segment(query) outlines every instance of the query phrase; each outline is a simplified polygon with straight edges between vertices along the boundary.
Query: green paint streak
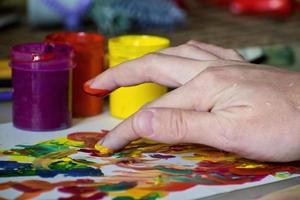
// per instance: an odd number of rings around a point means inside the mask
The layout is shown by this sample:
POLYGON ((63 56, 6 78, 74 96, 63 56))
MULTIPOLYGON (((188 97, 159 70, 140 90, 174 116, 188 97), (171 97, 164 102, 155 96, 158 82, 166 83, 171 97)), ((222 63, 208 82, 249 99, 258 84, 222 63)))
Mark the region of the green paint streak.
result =
POLYGON ((137 157, 141 156, 141 152, 137 151, 132 151, 128 152, 129 151, 125 152, 118 152, 113 154, 112 157, 118 158, 131 157, 137 157))
POLYGON ((58 139, 56 140, 51 140, 40 143, 33 145, 15 145, 18 147, 22 147, 20 148, 14 148, 10 150, 3 151, 3 154, 9 156, 25 156, 37 158, 48 154, 65 150, 67 150, 73 147, 78 148, 82 148, 83 146, 82 144, 76 143, 66 139, 58 139))
POLYGON ((22 155, 29 156, 37 158, 48 154, 51 153, 69 149, 69 147, 61 145, 52 145, 38 144, 36 145, 31 146, 21 145, 17 145, 20 147, 24 147, 21 149, 13 149, 11 150, 17 153, 10 156, 18 156, 22 155))
POLYGON ((125 196, 120 196, 118 197, 114 197, 113 200, 134 200, 134 198, 133 197, 125 196))
POLYGON ((153 192, 141 198, 141 200, 155 200, 161 197, 159 192, 153 192))
POLYGON ((51 169, 66 170, 78 169, 81 168, 86 168, 87 166, 73 162, 74 161, 56 161, 58 162, 54 162, 49 165, 50 170, 51 169))
POLYGON ((171 179, 175 181, 182 182, 189 182, 198 183, 199 181, 200 180, 195 177, 194 177, 190 178, 192 177, 178 176, 172 176, 171 179))
POLYGON ((278 172, 273 176, 280 178, 286 178, 291 176, 292 175, 288 172, 278 172))
POLYGON ((130 189, 136 186, 138 184, 135 182, 122 182, 115 184, 111 184, 103 185, 98 187, 101 191, 105 192, 116 191, 121 191, 130 189))
POLYGON ((164 172, 176 174, 184 174, 182 175, 188 174, 192 174, 193 172, 192 170, 188 169, 181 169, 167 168, 163 166, 157 166, 154 168, 164 172))

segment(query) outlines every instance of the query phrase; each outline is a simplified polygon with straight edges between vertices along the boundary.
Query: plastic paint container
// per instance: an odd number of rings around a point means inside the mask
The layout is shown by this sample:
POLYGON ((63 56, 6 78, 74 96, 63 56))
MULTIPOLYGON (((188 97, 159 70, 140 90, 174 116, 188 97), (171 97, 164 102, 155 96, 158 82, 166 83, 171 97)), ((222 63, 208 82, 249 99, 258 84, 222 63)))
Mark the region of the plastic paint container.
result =
POLYGON ((73 74, 73 92, 72 96, 73 102, 73 117, 83 117, 92 116, 98 114, 102 111, 103 104, 103 100, 97 97, 86 94, 83 90, 83 85, 85 82, 101 73, 103 68, 104 54, 104 38, 102 35, 94 33, 74 32, 61 32, 48 35, 45 39, 46 42, 51 43, 64 43, 69 45, 73 47, 75 52, 75 56, 74 61, 76 65, 73 74))
POLYGON ((27 44, 22 44, 14 46, 11 50, 11 60, 10 65, 12 68, 13 92, 13 123, 15 127, 22 129, 36 131, 47 131, 63 129, 71 126, 71 83, 71 73, 74 66, 72 60, 73 56, 73 52, 72 48, 66 45, 49 45, 41 43, 31 43, 27 44))
MULTIPOLYGON (((148 53, 156 51, 169 46, 171 42, 166 38, 161 37, 146 35, 126 35, 124 36, 117 37, 109 39, 109 67, 113 67, 125 61, 135 59, 144 55, 148 53)), ((110 94, 110 111, 113 116, 120 118, 126 118, 128 117, 139 109, 145 104, 157 98, 167 92, 167 88, 157 84, 151 83, 145 83, 137 86, 127 87, 123 87, 116 90, 110 94)))

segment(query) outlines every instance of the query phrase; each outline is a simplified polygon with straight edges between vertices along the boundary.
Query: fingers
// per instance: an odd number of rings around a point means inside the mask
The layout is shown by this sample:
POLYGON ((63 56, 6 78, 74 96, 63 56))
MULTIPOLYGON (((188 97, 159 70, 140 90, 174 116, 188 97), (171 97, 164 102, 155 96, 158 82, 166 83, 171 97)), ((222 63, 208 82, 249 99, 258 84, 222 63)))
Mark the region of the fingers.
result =
MULTIPOLYGON (((151 113, 143 111, 151 110, 167 109, 174 109, 176 120, 182 121, 182 126, 190 126, 194 127, 193 131, 197 131, 196 125, 197 123, 201 124, 203 121, 189 124, 190 116, 199 113, 204 116, 213 116, 214 114, 208 112, 215 102, 216 98, 214 98, 215 94, 221 94, 222 89, 227 86, 221 83, 223 81, 216 81, 216 72, 208 72, 214 75, 199 75, 200 79, 200 85, 205 85, 198 88, 198 85, 194 83, 199 80, 193 79, 188 83, 170 92, 146 106, 140 111, 124 121, 112 130, 104 137, 101 145, 111 149, 116 150, 141 137, 152 139, 162 142, 171 141, 174 143, 180 139, 183 142, 198 142, 195 140, 195 135, 190 136, 192 140, 180 138, 179 131, 173 132, 173 126, 180 122, 173 122, 176 123, 172 125, 165 131, 172 131, 169 133, 167 132, 163 134, 178 134, 178 137, 173 140, 169 140, 170 135, 159 137, 157 134, 153 139, 152 136, 144 133, 150 133, 153 127, 146 123, 148 120, 141 121, 139 127, 144 127, 145 130, 138 129, 136 120, 140 118, 140 114, 144 118, 148 117, 150 122, 151 113), (189 114, 187 119, 185 115, 181 115, 183 110, 189 114), (215 89, 209 89, 209 86, 213 87, 215 89)), ((172 120, 172 116, 168 116, 169 112, 160 117, 159 114, 155 114, 156 118, 161 124, 161 128, 172 120)), ((154 132, 158 134, 165 130, 159 131, 160 127, 156 125, 158 127, 154 132)), ((189 129, 181 134, 195 134, 195 132, 190 133, 189 129)), ((211 140, 210 143, 205 144, 212 144, 211 140)))
POLYGON ((223 146, 225 142, 220 140, 220 135, 224 132, 223 128, 220 124, 216 114, 208 112, 200 112, 188 110, 169 108, 148 108, 140 111, 133 116, 126 120, 108 134, 101 143, 102 146, 115 150, 120 149, 128 143, 141 137, 153 140, 158 142, 174 144, 179 143, 195 143, 204 144, 216 147, 223 146))
POLYGON ((179 56, 182 57, 194 59, 199 60, 214 60, 221 59, 221 58, 211 52, 209 52, 196 46, 197 45, 187 44, 182 44, 184 45, 179 45, 181 46, 167 48, 160 51, 159 52, 169 55, 179 56))
POLYGON ((138 134, 140 137, 150 139, 158 142, 165 143, 173 144, 180 143, 202 143, 211 144, 211 140, 208 136, 209 134, 214 132, 216 133, 218 132, 216 124, 216 115, 208 112, 198 112, 190 110, 177 109, 171 108, 152 108, 139 112, 133 119, 133 126, 137 136, 138 134))
POLYGON ((221 65, 230 64, 220 61, 201 61, 169 55, 167 55, 160 53, 152 53, 135 60, 129 61, 121 64, 115 67, 109 69, 105 71, 92 80, 88 82, 91 88, 98 89, 103 89, 111 91, 119 87, 124 86, 130 86, 139 84, 147 82, 152 82, 164 85, 170 87, 178 87, 184 84, 195 76, 200 72, 212 65, 221 65))
POLYGON ((244 58, 236 51, 232 49, 227 49, 217 46, 210 44, 208 44, 200 42, 194 40, 190 40, 192 41, 187 42, 187 44, 196 46, 197 47, 201 49, 205 50, 210 53, 214 54, 219 57, 223 59, 230 60, 244 61, 244 58))
POLYGON ((206 68, 213 66, 218 66, 233 65, 232 61, 220 60, 222 58, 230 59, 239 61, 243 60, 235 51, 207 44, 194 41, 191 41, 187 44, 162 50, 161 53, 153 53, 134 60, 123 63, 115 67, 109 69, 97 76, 97 77, 86 83, 91 89, 99 89, 107 91, 111 91, 122 86, 130 86, 148 82, 155 82, 170 87, 178 87, 184 84, 206 68))
MULTIPOLYGON (((132 141, 137 139, 141 137, 141 135, 137 134, 133 124, 133 119, 135 118, 135 114, 125 120, 120 124, 109 132, 103 139, 100 143, 104 146, 110 149, 116 150, 124 146, 132 141)), ((194 109, 195 105, 193 102, 194 96, 193 98, 193 93, 188 86, 185 85, 172 91, 164 95, 160 98, 149 104, 143 107, 142 110, 154 107, 179 108, 190 110, 194 109)))

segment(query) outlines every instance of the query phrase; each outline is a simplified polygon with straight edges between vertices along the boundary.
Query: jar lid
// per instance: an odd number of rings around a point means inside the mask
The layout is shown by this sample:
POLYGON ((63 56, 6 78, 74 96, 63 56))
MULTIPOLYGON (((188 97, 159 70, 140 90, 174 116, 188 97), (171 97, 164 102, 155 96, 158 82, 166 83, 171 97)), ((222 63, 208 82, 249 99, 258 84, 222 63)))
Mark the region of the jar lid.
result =
POLYGON ((166 38, 157 36, 149 35, 122 35, 124 36, 120 36, 109 39, 108 45, 110 55, 126 56, 135 58, 143 55, 147 53, 154 52, 164 48, 169 47, 170 43, 170 40, 166 38))
POLYGON ((96 33, 78 32, 57 32, 46 36, 45 41, 48 42, 53 43, 51 42, 58 43, 65 43, 70 45, 74 47, 75 49, 80 46, 84 46, 86 48, 96 48, 100 50, 103 48, 104 44, 104 38, 105 37, 100 34, 96 33))
POLYGON ((12 47, 11 52, 11 59, 10 66, 15 69, 27 70, 32 71, 56 71, 67 70, 75 67, 73 60, 74 53, 72 47, 64 44, 57 44, 35 43, 28 43, 24 44, 20 44, 12 47))

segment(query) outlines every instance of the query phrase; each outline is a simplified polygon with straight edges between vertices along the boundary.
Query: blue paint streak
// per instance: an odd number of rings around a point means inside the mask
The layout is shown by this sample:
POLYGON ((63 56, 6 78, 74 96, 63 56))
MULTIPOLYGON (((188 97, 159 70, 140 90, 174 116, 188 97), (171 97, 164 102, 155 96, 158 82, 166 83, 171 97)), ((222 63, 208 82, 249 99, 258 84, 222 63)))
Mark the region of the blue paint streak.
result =
POLYGON ((0 161, 0 177, 8 177, 29 176, 39 176, 45 178, 55 177, 57 175, 61 174, 65 176, 66 177, 74 177, 95 176, 102 176, 103 174, 101 170, 102 169, 97 169, 89 167, 81 167, 79 168, 62 170, 58 169, 40 169, 34 168, 32 164, 30 163, 21 163, 14 161, 0 161))

